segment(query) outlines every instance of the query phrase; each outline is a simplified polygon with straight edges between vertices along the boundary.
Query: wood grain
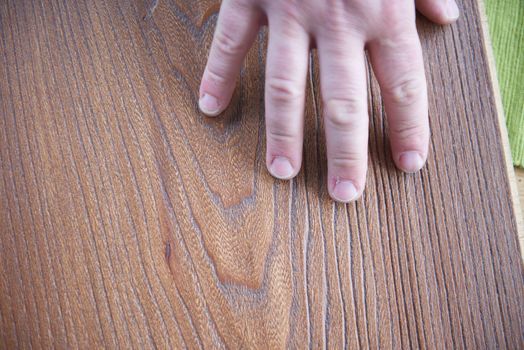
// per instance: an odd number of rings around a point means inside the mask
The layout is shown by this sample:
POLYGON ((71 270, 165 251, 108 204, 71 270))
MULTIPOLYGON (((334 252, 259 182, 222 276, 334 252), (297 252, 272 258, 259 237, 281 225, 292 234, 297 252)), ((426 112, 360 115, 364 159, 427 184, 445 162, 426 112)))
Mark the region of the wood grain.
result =
POLYGON ((515 213, 477 0, 463 0, 463 15, 456 25, 438 28, 421 18, 418 22, 426 59, 433 135, 428 163, 422 172, 409 176, 396 171, 392 162, 381 100, 376 83, 370 72, 370 168, 365 195, 357 204, 343 205, 332 203, 325 188, 326 164, 317 61, 312 54, 306 121, 304 167, 292 182, 274 180, 265 169, 263 86, 266 34, 261 32, 245 63, 233 101, 222 119, 208 119, 197 112, 197 90, 216 20, 217 4, 211 1, 16 0, 0 2, 0 312, 0 348, 446 348, 524 348, 524 271, 520 256, 515 213))
POLYGON ((482 39, 484 46, 484 53, 486 56, 489 75, 491 81, 494 104, 496 109, 496 113, 499 120, 498 127, 499 133, 503 147, 504 153, 505 165, 510 186, 510 191, 513 204, 513 215, 515 216, 521 252, 521 256, 524 260, 524 217, 520 208, 524 209, 520 204, 519 191, 516 180, 508 133, 506 126, 506 120, 499 86, 497 70, 490 34, 487 14, 485 8, 485 4, 483 0, 478 0, 479 13, 482 31, 482 39))
POLYGON ((522 212, 523 217, 524 215, 524 207, 522 206, 524 202, 524 169, 519 168, 515 168, 516 179, 518 190, 519 195, 520 205, 522 212))

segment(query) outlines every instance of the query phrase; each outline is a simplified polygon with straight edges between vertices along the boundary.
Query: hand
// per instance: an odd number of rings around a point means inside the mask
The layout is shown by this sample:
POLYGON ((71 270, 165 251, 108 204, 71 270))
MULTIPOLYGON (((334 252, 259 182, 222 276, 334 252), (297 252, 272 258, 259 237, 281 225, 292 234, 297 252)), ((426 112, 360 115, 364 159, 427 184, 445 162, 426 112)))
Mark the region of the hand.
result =
MULTIPOLYGON (((429 136, 426 83, 421 48, 415 24, 415 1, 409 0, 223 0, 208 62, 201 82, 199 107, 205 115, 214 116, 220 114, 229 104, 243 59, 254 40, 261 25, 268 24, 269 34, 265 88, 265 98, 267 150, 266 161, 270 174, 281 179, 291 179, 300 171, 302 154, 305 94, 309 53, 313 39, 318 50, 328 164, 328 189, 332 198, 343 203, 357 199, 364 189, 367 167, 368 119, 365 55, 366 48, 381 89, 390 126, 389 131, 393 156, 397 167, 407 172, 415 172, 422 168, 427 156, 429 136)), ((434 21, 443 24, 454 22, 460 13, 454 0, 417 0, 416 5, 418 10, 434 21)))

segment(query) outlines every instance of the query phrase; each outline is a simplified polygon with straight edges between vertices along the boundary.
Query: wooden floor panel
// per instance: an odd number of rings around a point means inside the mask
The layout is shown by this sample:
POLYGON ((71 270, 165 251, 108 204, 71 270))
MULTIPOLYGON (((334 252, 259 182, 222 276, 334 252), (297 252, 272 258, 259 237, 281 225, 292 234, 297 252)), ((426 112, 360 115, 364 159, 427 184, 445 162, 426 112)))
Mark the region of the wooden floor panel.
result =
POLYGON ((0 1, 0 258, 0 348, 330 348, 524 348, 524 275, 510 185, 477 0, 461 0, 463 15, 453 26, 438 27, 421 18, 418 23, 426 61, 432 136, 427 166, 418 174, 406 175, 396 170, 392 162, 382 104, 376 82, 370 72, 370 164, 365 195, 354 205, 333 204, 326 191, 326 159, 316 56, 311 56, 303 169, 294 181, 274 180, 265 169, 265 136, 263 99, 266 34, 261 32, 245 63, 231 106, 220 119, 209 119, 197 112, 198 87, 214 28, 218 6, 214 1, 161 0, 150 10, 147 1, 102 0, 0 1))

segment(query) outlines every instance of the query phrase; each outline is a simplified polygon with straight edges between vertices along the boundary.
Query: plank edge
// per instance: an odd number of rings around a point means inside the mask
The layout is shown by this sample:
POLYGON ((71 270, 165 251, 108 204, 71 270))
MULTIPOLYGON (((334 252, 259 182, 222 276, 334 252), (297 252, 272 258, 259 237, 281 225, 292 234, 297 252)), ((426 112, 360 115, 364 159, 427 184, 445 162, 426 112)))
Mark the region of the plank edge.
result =
POLYGON ((477 0, 478 7, 484 42, 483 48, 488 61, 489 72, 488 73, 491 81, 497 113, 500 138, 501 138, 504 150, 504 157, 512 199, 513 209, 513 214, 516 220, 518 238, 520 246, 521 259, 524 261, 524 224, 514 167, 513 164, 506 122, 499 85, 491 39, 489 32, 489 26, 485 8, 484 0, 477 0))

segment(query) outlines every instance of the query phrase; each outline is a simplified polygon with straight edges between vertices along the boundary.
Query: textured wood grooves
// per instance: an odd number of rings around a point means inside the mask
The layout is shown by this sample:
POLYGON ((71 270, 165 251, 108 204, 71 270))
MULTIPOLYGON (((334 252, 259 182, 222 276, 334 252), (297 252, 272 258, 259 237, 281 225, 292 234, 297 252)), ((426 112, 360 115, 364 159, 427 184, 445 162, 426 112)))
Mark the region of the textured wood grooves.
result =
POLYGON ((520 245, 521 255, 524 260, 524 216, 522 212, 523 207, 519 204, 522 202, 519 198, 519 189, 515 172, 517 168, 513 169, 513 163, 510 144, 508 135, 508 131, 506 127, 506 120, 499 86, 498 77, 492 43, 489 31, 487 16, 485 8, 485 1, 479 0, 478 3, 481 25, 483 32, 482 38, 484 42, 485 53, 488 63, 488 68, 489 74, 493 87, 494 103, 496 108, 499 121, 499 131, 504 150, 505 158, 505 163, 510 184, 510 188, 513 201, 513 212, 515 217, 520 245))
POLYGON ((524 277, 497 113, 476 0, 462 1, 464 15, 455 26, 440 28, 420 18, 419 25, 426 59, 433 135, 427 167, 419 174, 405 175, 395 170, 391 161, 381 97, 370 72, 370 166, 365 196, 356 204, 335 206, 326 193, 326 161, 317 62, 312 54, 306 121, 304 164, 300 175, 292 182, 275 181, 264 167, 263 83, 266 37, 263 31, 247 59, 231 105, 221 119, 207 119, 197 112, 197 90, 216 20, 217 4, 210 1, 161 0, 157 1, 19 1, 0 2, 0 273, 0 348, 356 348, 524 348, 524 277))
POLYGON ((518 190, 521 204, 524 203, 524 170, 520 168, 515 168, 515 172, 518 190))
MULTIPOLYGON (((524 218, 524 169, 520 168, 515 168, 515 173, 517 189, 518 194, 519 198, 521 214, 521 218, 524 218)), ((521 254, 523 253, 524 241, 524 232, 519 232, 519 238, 521 250, 521 254)), ((523 254, 523 258, 524 260, 524 256, 523 254)))

